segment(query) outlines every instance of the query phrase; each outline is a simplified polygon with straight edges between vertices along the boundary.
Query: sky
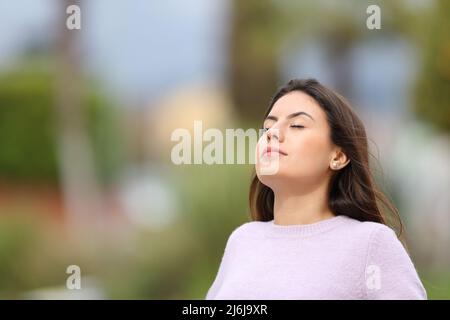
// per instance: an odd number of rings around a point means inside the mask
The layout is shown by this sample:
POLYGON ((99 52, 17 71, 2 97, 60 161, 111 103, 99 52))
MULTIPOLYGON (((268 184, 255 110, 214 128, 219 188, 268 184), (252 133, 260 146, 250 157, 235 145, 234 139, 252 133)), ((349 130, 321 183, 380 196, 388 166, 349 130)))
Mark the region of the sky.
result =
MULTIPOLYGON (((157 97, 183 84, 197 82, 204 83, 223 82, 226 59, 226 25, 229 9, 227 0, 191 0, 188 4, 176 0, 154 1, 139 0, 127 1, 89 0, 81 3, 82 38, 81 49, 85 68, 88 73, 99 77, 114 91, 125 97, 157 97)), ((0 67, 7 67, 17 60, 23 50, 33 46, 47 44, 56 33, 57 29, 55 17, 58 13, 57 0, 22 0, 14 1, 0 0, 0 67)))
MULTIPOLYGON (((80 45, 86 73, 99 79, 109 92, 128 101, 135 101, 138 106, 162 98, 175 89, 192 84, 223 84, 226 80, 228 22, 230 17, 230 0, 190 0, 189 5, 179 0, 152 1, 144 0, 85 0, 81 5, 82 36, 80 45)), ((416 60, 415 51, 401 39, 391 38, 376 39, 358 44, 352 51, 352 75, 355 79, 355 97, 361 105, 373 104, 387 111, 393 105, 399 110, 409 102, 398 98, 407 97, 408 80, 414 78, 416 60)), ((0 0, 0 68, 6 68, 19 58, 23 52, 31 47, 49 47, 52 39, 58 30, 55 17, 61 9, 57 4, 59 0, 0 0)), ((327 64, 334 62, 327 60, 325 43, 319 39, 307 39, 297 48, 295 43, 280 58, 280 82, 298 76, 312 76, 333 87, 327 64)))

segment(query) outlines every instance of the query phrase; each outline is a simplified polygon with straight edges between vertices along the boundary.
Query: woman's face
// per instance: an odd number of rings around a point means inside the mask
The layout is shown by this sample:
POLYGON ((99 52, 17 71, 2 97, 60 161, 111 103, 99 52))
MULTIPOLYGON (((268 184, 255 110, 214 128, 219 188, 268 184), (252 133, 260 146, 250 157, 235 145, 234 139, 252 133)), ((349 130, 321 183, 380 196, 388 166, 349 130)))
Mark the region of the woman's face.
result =
POLYGON ((281 97, 274 105, 264 122, 265 132, 258 141, 257 151, 256 172, 261 182, 272 188, 282 181, 293 182, 298 186, 307 184, 312 186, 324 181, 329 173, 330 165, 335 148, 330 139, 330 130, 325 113, 314 99, 301 91, 293 91, 281 97), (266 153, 268 147, 273 150, 266 153), (279 148, 278 152, 274 149, 279 148))

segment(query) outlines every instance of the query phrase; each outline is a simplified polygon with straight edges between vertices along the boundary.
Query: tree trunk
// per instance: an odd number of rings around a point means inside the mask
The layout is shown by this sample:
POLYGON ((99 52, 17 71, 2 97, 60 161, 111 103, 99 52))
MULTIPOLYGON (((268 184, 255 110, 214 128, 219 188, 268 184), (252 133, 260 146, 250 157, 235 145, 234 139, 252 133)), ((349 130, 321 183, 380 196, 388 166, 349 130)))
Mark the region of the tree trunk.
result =
POLYGON ((78 226, 83 227, 87 225, 95 226, 100 223, 101 205, 100 189, 95 173, 94 158, 86 124, 86 109, 84 105, 82 78, 78 52, 79 45, 78 40, 81 30, 69 30, 66 26, 66 20, 68 16, 65 9, 70 5, 76 4, 80 6, 80 1, 63 0, 58 11, 59 16, 57 20, 58 24, 56 28, 59 32, 55 47, 56 67, 56 79, 55 88, 56 108, 55 113, 57 132, 58 154, 60 166, 60 179, 64 199, 65 213, 69 226, 74 227, 78 226))

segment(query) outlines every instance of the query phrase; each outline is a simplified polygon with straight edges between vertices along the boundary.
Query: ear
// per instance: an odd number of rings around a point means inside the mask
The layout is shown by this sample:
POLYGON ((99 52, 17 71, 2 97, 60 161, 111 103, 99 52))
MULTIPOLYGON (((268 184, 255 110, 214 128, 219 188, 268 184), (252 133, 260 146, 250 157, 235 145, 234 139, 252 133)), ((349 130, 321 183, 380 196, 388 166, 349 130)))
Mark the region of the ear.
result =
POLYGON ((339 170, 345 167, 350 161, 350 160, 340 147, 337 147, 335 151, 333 152, 330 163, 330 168, 333 170, 339 170))

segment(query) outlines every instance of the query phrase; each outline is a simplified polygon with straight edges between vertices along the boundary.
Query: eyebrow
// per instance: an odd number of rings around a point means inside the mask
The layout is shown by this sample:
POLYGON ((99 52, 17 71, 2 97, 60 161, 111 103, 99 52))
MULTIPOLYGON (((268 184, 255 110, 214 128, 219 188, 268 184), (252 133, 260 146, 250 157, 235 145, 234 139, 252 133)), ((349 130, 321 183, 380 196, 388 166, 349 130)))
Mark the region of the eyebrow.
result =
MULTIPOLYGON (((306 116, 310 118, 314 121, 315 121, 312 116, 305 112, 301 111, 300 112, 296 112, 289 115, 285 118, 289 119, 302 115, 306 116)), ((278 119, 278 117, 272 116, 270 115, 266 117, 266 120, 270 119, 271 120, 277 121, 278 119)))

